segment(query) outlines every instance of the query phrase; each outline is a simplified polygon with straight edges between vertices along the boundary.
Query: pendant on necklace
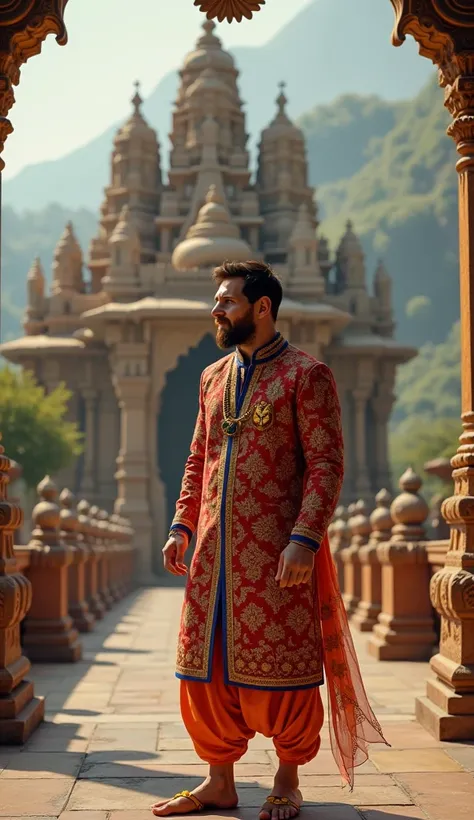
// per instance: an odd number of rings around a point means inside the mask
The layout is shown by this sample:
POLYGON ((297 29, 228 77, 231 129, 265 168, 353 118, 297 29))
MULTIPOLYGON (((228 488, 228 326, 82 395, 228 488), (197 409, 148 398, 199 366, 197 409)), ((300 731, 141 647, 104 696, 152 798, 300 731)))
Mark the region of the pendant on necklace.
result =
POLYGON ((238 430, 238 422, 224 419, 222 423, 222 428, 225 433, 230 437, 234 437, 238 430))

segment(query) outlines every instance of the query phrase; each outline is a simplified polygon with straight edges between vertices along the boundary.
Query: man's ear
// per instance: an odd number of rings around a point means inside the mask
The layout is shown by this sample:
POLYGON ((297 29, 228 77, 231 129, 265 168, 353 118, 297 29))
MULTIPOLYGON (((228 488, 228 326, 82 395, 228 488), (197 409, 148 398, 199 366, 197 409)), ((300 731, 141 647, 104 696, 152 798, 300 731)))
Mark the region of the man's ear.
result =
POLYGON ((263 316, 268 315, 271 311, 271 302, 269 298, 267 297, 263 297, 260 302, 258 313, 259 316, 263 316))

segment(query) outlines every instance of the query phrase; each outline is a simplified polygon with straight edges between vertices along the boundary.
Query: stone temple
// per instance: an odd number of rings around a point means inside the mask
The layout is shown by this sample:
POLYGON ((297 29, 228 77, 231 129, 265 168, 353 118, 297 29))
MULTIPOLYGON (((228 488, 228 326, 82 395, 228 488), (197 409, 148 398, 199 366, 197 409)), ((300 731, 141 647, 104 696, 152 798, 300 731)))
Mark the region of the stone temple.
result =
POLYGON ((333 257, 318 230, 317 208, 308 181, 305 139, 287 115, 283 87, 277 100, 275 118, 261 134, 255 178, 250 171, 245 118, 237 84, 238 73, 231 55, 225 51, 208 20, 194 50, 184 60, 174 109, 167 179, 162 174, 158 136, 143 118, 138 90, 132 101, 132 114, 114 137, 109 185, 105 190, 97 235, 91 242, 85 278, 83 253, 68 223, 55 251, 51 286, 46 293, 45 277, 38 259, 27 276, 28 302, 24 324, 25 337, 2 345, 1 352, 9 360, 33 371, 48 391, 64 380, 73 393, 69 414, 84 432, 84 453, 73 468, 64 471, 57 481, 106 508, 112 507, 132 520, 140 553, 141 577, 146 578, 161 563, 157 560, 170 523, 195 420, 200 372, 219 355, 209 314, 214 296, 211 269, 225 260, 266 259, 280 276, 286 293, 278 328, 291 342, 331 365, 337 381, 345 424, 346 472, 343 501, 371 497, 382 487, 391 486, 387 447, 396 368, 415 352, 395 342, 390 280, 382 263, 375 273, 373 292, 368 289, 363 251, 350 223, 333 257))

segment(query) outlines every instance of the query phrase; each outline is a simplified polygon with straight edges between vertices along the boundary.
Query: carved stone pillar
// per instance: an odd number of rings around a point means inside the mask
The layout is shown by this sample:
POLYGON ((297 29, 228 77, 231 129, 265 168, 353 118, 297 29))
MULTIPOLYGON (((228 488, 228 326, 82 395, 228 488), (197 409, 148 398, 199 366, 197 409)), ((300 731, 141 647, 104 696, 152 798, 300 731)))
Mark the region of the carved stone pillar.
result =
POLYGON ((356 463, 356 494, 365 500, 370 493, 370 483, 367 462, 366 411, 367 413, 367 403, 369 396, 367 389, 357 389, 353 392, 355 415, 355 457, 356 463))
POLYGON ((4 449, 0 444, 0 744, 11 744, 24 743, 44 717, 44 700, 34 696, 34 684, 24 679, 30 670, 30 662, 22 653, 20 642, 20 624, 31 605, 32 595, 32 586, 24 575, 16 572, 16 562, 13 546, 13 533, 22 525, 22 514, 20 508, 7 500, 6 490, 9 478, 10 462, 4 453, 4 449))
POLYGON ((93 389, 89 389, 83 388, 81 392, 85 405, 85 434, 84 457, 84 469, 81 490, 84 495, 95 498, 97 493, 97 473, 96 468, 97 446, 97 391, 93 389))
POLYGON ((116 512, 129 518, 135 532, 136 545, 138 550, 138 577, 145 582, 149 582, 152 571, 152 526, 148 499, 149 495, 149 456, 148 433, 149 420, 148 407, 150 380, 149 376, 114 376, 114 384, 119 402, 121 414, 121 444, 117 464, 118 497, 115 506, 116 512))
POLYGON ((94 628, 95 618, 91 613, 85 597, 85 567, 89 557, 89 552, 81 537, 79 530, 79 523, 76 511, 74 507, 75 498, 70 490, 66 488, 61 491, 59 498, 61 506, 60 518, 61 538, 70 548, 72 552, 72 561, 68 569, 68 585, 69 613, 73 619, 74 625, 80 632, 89 632, 94 628))
POLYGON ((378 545, 385 541, 390 540, 393 521, 391 517, 390 506, 392 499, 389 492, 383 488, 376 496, 376 508, 370 517, 370 523, 372 530, 368 544, 359 549, 359 559, 361 566, 361 598, 352 622, 356 628, 363 632, 371 632, 377 621, 378 617, 381 611, 381 567, 377 552, 378 545))
POLYGON ((429 58, 439 67, 439 83, 445 90, 445 104, 454 119, 447 132, 453 137, 460 156, 456 166, 459 176, 460 275, 462 419, 464 429, 458 450, 452 461, 454 485, 454 496, 443 503, 443 515, 451 526, 450 544, 445 567, 433 576, 431 583, 431 600, 441 616, 441 637, 439 653, 430 662, 438 680, 428 683, 427 697, 417 701, 417 717, 424 726, 440 739, 474 739, 474 169, 474 14, 471 0, 416 0, 391 0, 397 18, 392 41, 399 46, 410 33, 419 44, 421 54, 429 58))
POLYGON ((377 486, 383 487, 389 489, 392 485, 391 473, 389 460, 388 447, 388 427, 393 407, 395 397, 389 392, 385 393, 372 400, 372 406, 374 411, 376 428, 375 432, 376 454, 376 476, 377 486))
POLYGON ((428 506, 419 492, 423 482, 410 467, 399 481, 402 492, 392 503, 390 513, 394 523, 389 542, 378 544, 377 555, 382 567, 382 602, 381 611, 368 644, 368 651, 379 660, 429 660, 436 640, 432 610, 429 598, 430 567, 428 563, 424 541, 425 531, 423 526, 428 514, 428 506))

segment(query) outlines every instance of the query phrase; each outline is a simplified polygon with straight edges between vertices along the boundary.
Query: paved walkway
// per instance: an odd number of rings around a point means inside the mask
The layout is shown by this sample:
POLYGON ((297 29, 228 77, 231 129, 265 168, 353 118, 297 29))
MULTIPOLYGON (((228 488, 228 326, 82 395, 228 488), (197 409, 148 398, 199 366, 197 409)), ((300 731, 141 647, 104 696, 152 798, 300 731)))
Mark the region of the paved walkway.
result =
MULTIPOLYGON (((0 748, 0 817, 40 820, 151 820, 150 805, 155 799, 196 785, 206 770, 195 755, 179 718, 177 683, 172 674, 181 597, 180 589, 143 589, 126 600, 104 620, 94 634, 85 637, 85 659, 77 665, 37 666, 34 671, 37 692, 47 696, 47 721, 23 749, 0 748)), ((426 664, 378 663, 368 658, 364 651, 365 637, 357 640, 367 688, 393 748, 372 747, 371 760, 360 770, 354 791, 342 790, 329 747, 326 729, 319 757, 302 771, 302 787, 308 803, 302 815, 309 820, 472 820, 474 813, 474 745, 438 744, 413 721, 414 696, 424 691, 426 664)), ((240 811, 223 813, 225 817, 253 820, 271 784, 276 762, 271 742, 259 736, 237 771, 241 802, 240 811)))

